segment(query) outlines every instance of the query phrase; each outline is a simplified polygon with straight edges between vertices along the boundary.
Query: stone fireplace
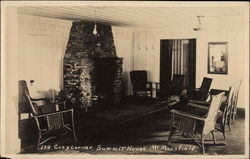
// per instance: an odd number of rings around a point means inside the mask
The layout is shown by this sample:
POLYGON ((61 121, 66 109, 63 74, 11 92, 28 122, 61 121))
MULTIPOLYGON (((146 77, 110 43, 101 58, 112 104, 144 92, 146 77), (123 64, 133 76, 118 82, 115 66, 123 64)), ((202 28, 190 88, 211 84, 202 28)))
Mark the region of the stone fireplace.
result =
POLYGON ((97 24, 97 34, 93 35, 94 23, 90 22, 80 21, 75 21, 72 25, 66 50, 64 58, 63 71, 64 69, 63 77, 64 85, 64 89, 60 92, 58 96, 58 100, 66 100, 68 105, 77 109, 83 110, 87 110, 87 108, 97 105, 114 105, 119 103, 122 97, 123 91, 122 71, 122 67, 123 59, 117 57, 113 37, 111 25, 97 24))

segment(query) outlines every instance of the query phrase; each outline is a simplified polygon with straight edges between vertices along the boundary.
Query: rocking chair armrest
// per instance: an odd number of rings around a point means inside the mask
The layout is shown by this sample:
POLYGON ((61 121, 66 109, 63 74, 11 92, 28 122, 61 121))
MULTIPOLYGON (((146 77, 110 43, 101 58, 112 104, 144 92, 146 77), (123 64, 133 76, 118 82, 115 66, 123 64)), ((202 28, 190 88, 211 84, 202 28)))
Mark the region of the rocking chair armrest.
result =
POLYGON ((39 101, 44 100, 45 101, 49 101, 49 99, 47 98, 31 98, 31 101, 39 101))
POLYGON ((207 110, 210 108, 208 106, 210 105, 204 105, 193 103, 188 103, 187 106, 195 107, 196 108, 202 109, 205 110, 203 109, 207 110))
POLYGON ((160 88, 160 83, 158 82, 150 82, 154 85, 155 85, 156 90, 159 90, 160 88))
POLYGON ((188 104, 194 104, 198 105, 209 106, 211 102, 200 100, 188 100, 188 104))
POLYGON ((210 103, 211 102, 200 100, 196 100, 190 99, 192 100, 188 100, 188 103, 193 103, 203 105, 209 105, 210 103))
POLYGON ((200 116, 185 112, 173 109, 174 110, 169 111, 172 113, 177 115, 186 117, 194 119, 201 121, 205 121, 205 118, 200 117, 200 116))
POLYGON ((46 113, 37 115, 34 115, 34 118, 39 118, 48 116, 57 114, 61 114, 69 112, 73 112, 73 111, 72 107, 71 109, 64 110, 62 111, 58 111, 50 113, 46 113))
POLYGON ((156 87, 159 89, 160 87, 160 83, 159 82, 155 82, 156 87))
POLYGON ((43 105, 40 105, 36 108, 39 109, 45 107, 58 105, 59 104, 65 104, 65 101, 61 102, 57 102, 43 105))
POLYGON ((225 92, 225 96, 228 96, 229 94, 229 90, 215 89, 211 89, 209 93, 212 95, 216 95, 220 93, 225 92))

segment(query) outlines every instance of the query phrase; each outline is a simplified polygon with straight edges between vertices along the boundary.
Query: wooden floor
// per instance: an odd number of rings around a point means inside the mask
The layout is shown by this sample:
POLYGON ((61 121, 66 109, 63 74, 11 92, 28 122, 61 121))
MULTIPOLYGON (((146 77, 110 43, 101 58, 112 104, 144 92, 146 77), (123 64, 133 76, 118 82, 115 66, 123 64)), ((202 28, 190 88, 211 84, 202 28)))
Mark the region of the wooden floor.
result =
MULTIPOLYGON (((45 144, 52 147, 48 150, 41 150, 37 151, 34 143, 30 143, 23 149, 22 153, 35 153, 62 154, 67 153, 80 154, 156 154, 169 155, 180 154, 201 155, 200 149, 193 141, 189 141, 178 136, 174 136, 173 139, 172 148, 167 146, 166 145, 169 133, 169 127, 170 123, 168 109, 146 115, 131 121, 125 122, 121 124, 109 127, 105 129, 99 129, 97 124, 91 129, 86 129, 78 121, 76 131, 78 141, 76 144, 71 134, 60 137, 45 144)), ((216 137, 218 141, 217 145, 215 145, 210 141, 205 146, 206 154, 211 155, 219 154, 223 155, 230 154, 244 154, 245 146, 245 121, 244 117, 238 117, 237 121, 232 127, 232 131, 226 133, 226 141, 222 141, 223 137, 221 133, 216 133, 216 137)), ((207 141, 213 137, 208 136, 207 141)), ((87 121, 91 124, 91 120, 87 121)), ((96 121, 92 121, 94 125, 96 121)))

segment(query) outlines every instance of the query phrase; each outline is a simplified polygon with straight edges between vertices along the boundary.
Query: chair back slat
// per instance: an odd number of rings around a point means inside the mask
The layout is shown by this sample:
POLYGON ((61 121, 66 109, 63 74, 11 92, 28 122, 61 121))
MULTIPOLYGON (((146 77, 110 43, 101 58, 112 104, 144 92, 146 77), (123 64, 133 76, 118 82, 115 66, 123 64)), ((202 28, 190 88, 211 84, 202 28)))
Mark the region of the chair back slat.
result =
POLYGON ((241 81, 239 81, 235 82, 234 84, 232 84, 230 88, 231 88, 231 89, 228 100, 228 104, 227 113, 231 113, 236 106, 237 108, 237 102, 239 90, 239 88, 241 81))
POLYGON ((223 92, 217 95, 213 96, 213 98, 211 102, 207 116, 205 120, 204 126, 203 129, 203 133, 206 135, 207 134, 214 129, 217 118, 218 111, 222 103, 222 99, 225 93, 223 92))
POLYGON ((236 109, 238 102, 239 91, 241 84, 242 81, 240 80, 238 81, 237 82, 235 90, 234 103, 235 104, 233 104, 236 109))
POLYGON ((31 111, 29 105, 29 101, 25 94, 25 91, 29 96, 29 90, 27 84, 25 80, 21 80, 19 81, 18 82, 18 102, 19 112, 22 113, 31 113, 31 111))
POLYGON ((227 108, 228 110, 226 111, 230 110, 233 105, 233 101, 235 93, 235 87, 236 89, 235 85, 231 85, 230 87, 230 91, 228 99, 228 104, 227 108))
POLYGON ((31 98, 29 94, 25 89, 24 91, 25 99, 26 99, 28 107, 29 107, 30 112, 28 112, 34 114, 32 115, 37 115, 38 114, 37 109, 34 105, 31 100, 31 98))

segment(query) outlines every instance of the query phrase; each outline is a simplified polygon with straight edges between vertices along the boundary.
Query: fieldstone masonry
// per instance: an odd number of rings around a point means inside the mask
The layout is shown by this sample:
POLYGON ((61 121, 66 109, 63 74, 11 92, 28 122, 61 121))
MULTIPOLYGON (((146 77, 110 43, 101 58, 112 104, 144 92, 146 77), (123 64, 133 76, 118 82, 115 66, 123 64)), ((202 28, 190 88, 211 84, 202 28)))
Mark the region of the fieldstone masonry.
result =
POLYGON ((67 104, 73 107, 78 108, 82 110, 87 110, 87 108, 98 102, 103 104, 108 103, 118 103, 121 98, 123 89, 122 74, 122 58, 118 58, 116 54, 116 50, 114 44, 112 29, 110 25, 97 24, 97 34, 93 35, 94 23, 90 22, 80 21, 76 21, 78 22, 73 22, 64 58, 64 73, 63 77, 64 79, 64 88, 57 97, 57 100, 66 100, 67 104))

